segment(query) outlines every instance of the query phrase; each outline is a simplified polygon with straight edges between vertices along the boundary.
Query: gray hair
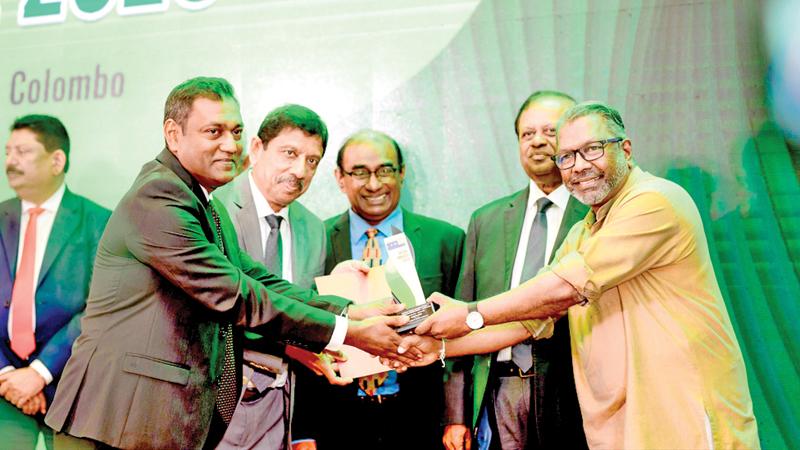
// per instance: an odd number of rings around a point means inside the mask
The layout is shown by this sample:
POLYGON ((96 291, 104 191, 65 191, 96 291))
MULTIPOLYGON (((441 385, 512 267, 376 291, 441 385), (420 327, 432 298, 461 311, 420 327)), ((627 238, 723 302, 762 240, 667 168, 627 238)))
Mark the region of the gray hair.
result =
POLYGON ((586 101, 573 106, 564 113, 558 122, 556 128, 556 135, 558 141, 558 136, 563 125, 571 122, 579 118, 592 115, 599 115, 603 120, 608 130, 616 137, 627 138, 623 121, 619 112, 609 105, 598 101, 586 101))

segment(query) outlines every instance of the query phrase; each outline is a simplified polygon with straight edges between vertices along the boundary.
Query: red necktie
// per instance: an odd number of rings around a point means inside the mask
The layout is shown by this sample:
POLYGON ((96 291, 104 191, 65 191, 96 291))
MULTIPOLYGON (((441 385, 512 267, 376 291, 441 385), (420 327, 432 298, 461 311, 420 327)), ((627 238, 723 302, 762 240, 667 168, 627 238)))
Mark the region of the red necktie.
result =
POLYGON ((26 361, 36 348, 34 333, 33 313, 34 303, 33 289, 34 285, 34 275, 36 251, 36 227, 37 217, 45 210, 38 207, 29 209, 29 216, 24 238, 24 245, 20 263, 14 283, 11 302, 12 328, 11 350, 26 361))

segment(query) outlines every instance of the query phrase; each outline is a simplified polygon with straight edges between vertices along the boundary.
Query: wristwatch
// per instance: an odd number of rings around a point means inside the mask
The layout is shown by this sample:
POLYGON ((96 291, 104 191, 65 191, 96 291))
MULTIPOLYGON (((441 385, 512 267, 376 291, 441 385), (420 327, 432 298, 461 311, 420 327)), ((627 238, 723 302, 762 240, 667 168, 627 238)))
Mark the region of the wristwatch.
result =
POLYGON ((484 326, 484 318, 477 309, 477 300, 472 302, 468 302, 468 314, 466 318, 466 323, 469 328, 473 330, 478 330, 484 326))

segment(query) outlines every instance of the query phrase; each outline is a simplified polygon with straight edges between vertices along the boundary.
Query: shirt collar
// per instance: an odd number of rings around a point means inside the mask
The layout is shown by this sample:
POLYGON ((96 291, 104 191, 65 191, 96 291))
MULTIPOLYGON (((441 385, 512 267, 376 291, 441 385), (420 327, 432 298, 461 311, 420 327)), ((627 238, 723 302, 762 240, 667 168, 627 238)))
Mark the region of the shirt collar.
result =
POLYGON ((546 197, 554 204, 562 210, 566 210, 567 204, 569 200, 570 196, 569 192, 563 183, 549 194, 545 194, 532 180, 530 181, 529 194, 526 208, 526 211, 532 211, 538 198, 546 197))
POLYGON ((248 172, 248 180, 250 187, 251 193, 256 211, 257 217, 262 218, 274 214, 282 217, 283 219, 288 220, 288 207, 284 207, 279 211, 274 211, 269 204, 269 203, 261 192, 256 184, 252 174, 252 170, 248 172))
MULTIPOLYGON (((55 213, 60 205, 62 199, 65 192, 65 183, 62 183, 60 187, 46 200, 42 204, 38 206, 48 212, 55 213)), ((37 206, 33 203, 26 200, 21 201, 22 210, 23 214, 28 212, 28 210, 37 206)))
POLYGON ((204 195, 207 204, 211 199, 212 198, 211 195, 207 189, 203 186, 198 184, 199 185, 201 190, 204 195))
POLYGON ((351 209, 348 211, 350 222, 350 232, 351 242, 356 242, 363 237, 369 228, 375 228, 384 236, 390 236, 394 234, 392 229, 393 227, 403 231, 403 220, 402 209, 398 206, 393 212, 377 225, 371 225, 351 209))

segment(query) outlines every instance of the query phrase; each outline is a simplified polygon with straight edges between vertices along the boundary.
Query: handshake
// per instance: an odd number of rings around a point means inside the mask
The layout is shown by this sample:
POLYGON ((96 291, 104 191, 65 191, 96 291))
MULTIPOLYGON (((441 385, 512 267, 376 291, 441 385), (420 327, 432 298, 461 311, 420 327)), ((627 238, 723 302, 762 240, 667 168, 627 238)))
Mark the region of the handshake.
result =
POLYGON ((382 363, 399 371, 403 371, 410 367, 416 367, 428 365, 438 360, 444 362, 445 352, 445 338, 453 338, 465 335, 471 331, 466 322, 467 304, 450 298, 435 292, 427 300, 427 304, 407 309, 404 305, 387 300, 377 301, 360 305, 352 305, 348 314, 350 321, 345 344, 354 346, 380 357, 382 363), (434 305, 440 306, 437 312, 434 305))
MULTIPOLYGON (((399 371, 404 371, 408 368, 427 365, 444 358, 444 338, 451 338, 466 334, 471 331, 466 325, 467 303, 455 301, 439 293, 433 293, 425 303, 406 308, 410 301, 398 302, 396 296, 361 304, 352 304, 348 311, 348 326, 344 344, 355 347, 380 358, 380 363, 399 371), (440 310, 434 313, 436 304, 440 310)), ((348 359, 341 352, 329 350, 316 354, 293 348, 289 356, 298 360, 318 375, 324 375, 331 384, 340 385, 350 383, 353 379, 341 377, 338 373, 340 364, 348 359)), ((345 261, 334 268, 333 273, 355 273, 358 279, 365 280, 371 270, 358 261, 345 261)))

